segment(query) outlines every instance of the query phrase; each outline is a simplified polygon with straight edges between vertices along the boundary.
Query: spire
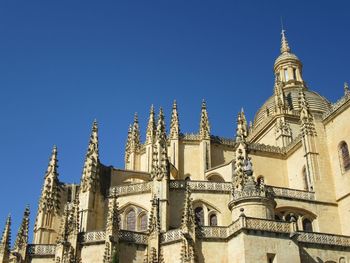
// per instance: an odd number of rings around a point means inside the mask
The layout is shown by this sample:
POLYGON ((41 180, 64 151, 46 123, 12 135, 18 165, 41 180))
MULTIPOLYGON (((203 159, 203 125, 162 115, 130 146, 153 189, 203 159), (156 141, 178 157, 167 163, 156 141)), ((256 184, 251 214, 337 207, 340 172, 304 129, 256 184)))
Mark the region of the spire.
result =
POLYGON ((43 210, 44 211, 49 212, 53 211, 53 212, 57 213, 60 208, 60 200, 59 202, 60 197, 59 192, 60 194, 60 184, 58 178, 58 169, 57 148, 54 144, 51 156, 45 176, 44 185, 42 191, 41 197, 39 203, 39 211, 43 210))
POLYGON ((247 137, 247 121, 244 112, 243 107, 238 115, 237 120, 236 138, 237 142, 238 141, 244 142, 246 137, 247 137))
POLYGON ((10 250, 11 231, 11 216, 9 215, 6 222, 5 226, 0 243, 0 258, 1 262, 7 262, 8 258, 9 258, 10 250))
POLYGON ((27 246, 28 242, 29 223, 29 218, 30 212, 29 207, 28 205, 25 209, 21 225, 20 226, 17 235, 14 245, 14 251, 18 252, 20 251, 27 246))
POLYGON ((99 154, 98 130, 98 125, 96 120, 94 120, 92 128, 91 134, 87 151, 84 165, 82 178, 81 183, 81 191, 84 192, 91 190, 94 192, 96 191, 98 180, 97 176, 98 176, 99 154))
POLYGON ((155 141, 154 140, 156 133, 156 128, 155 115, 153 103, 151 106, 149 118, 146 135, 146 144, 151 144, 155 141))
POLYGON ((170 128, 170 139, 178 139, 179 137, 179 133, 180 131, 179 126, 179 122, 177 108, 177 104, 175 99, 173 104, 172 111, 172 112, 170 128))
POLYGON ((200 129, 200 131, 199 131, 201 139, 206 139, 206 140, 210 139, 210 126, 208 117, 208 113, 207 112, 205 100, 202 101, 201 112, 200 129))
POLYGON ((290 49, 286 36, 285 31, 283 28, 281 34, 282 35, 281 40, 281 54, 286 52, 289 53, 290 53, 291 49, 290 49))
POLYGON ((127 140, 125 148, 125 163, 127 163, 128 162, 131 151, 131 139, 132 129, 132 125, 130 124, 129 126, 127 140))
POLYGON ((131 152, 137 151, 135 152, 138 152, 139 151, 141 146, 140 139, 140 131, 139 126, 138 117, 137 113, 135 113, 134 118, 134 122, 132 127, 131 140, 131 152))

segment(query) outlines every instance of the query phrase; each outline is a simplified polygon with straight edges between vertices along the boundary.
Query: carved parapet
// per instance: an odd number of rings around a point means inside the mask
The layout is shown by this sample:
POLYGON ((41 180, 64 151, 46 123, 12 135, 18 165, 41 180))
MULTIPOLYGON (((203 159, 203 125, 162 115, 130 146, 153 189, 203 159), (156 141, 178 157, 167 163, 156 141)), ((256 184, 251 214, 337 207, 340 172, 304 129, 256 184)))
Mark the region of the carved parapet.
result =
POLYGON ((50 257, 55 255, 56 247, 56 245, 50 244, 29 244, 27 250, 27 254, 31 257, 37 256, 36 257, 42 256, 42 257, 46 256, 50 256, 50 257))
POLYGON ((295 199, 304 200, 314 201, 315 199, 315 193, 313 192, 306 191, 294 189, 285 188, 272 186, 267 186, 267 189, 277 198, 295 199))
POLYGON ((106 238, 106 234, 105 231, 92 231, 94 232, 89 232, 81 233, 80 238, 80 242, 85 243, 89 243, 104 242, 106 238))
POLYGON ((161 244, 165 244, 174 242, 181 241, 183 237, 181 229, 175 229, 166 232, 162 234, 160 240, 161 244))
POLYGON ((346 247, 350 247, 350 237, 348 236, 335 235, 322 233, 308 232, 297 232, 297 241, 303 243, 308 243, 324 245, 339 246, 346 247))
POLYGON ((186 185, 188 185, 190 190, 193 192, 213 192, 228 193, 232 191, 232 183, 226 182, 217 182, 199 181, 195 181, 175 180, 170 180, 169 185, 170 189, 186 189, 186 185))
POLYGON ((350 100, 350 94, 348 93, 346 94, 336 102, 333 104, 331 106, 330 110, 323 114, 323 120, 325 120, 347 102, 350 100))
POLYGON ((121 196, 136 194, 151 192, 152 186, 152 182, 148 182, 144 183, 140 183, 127 185, 124 185, 112 187, 110 189, 111 194, 114 190, 116 194, 116 195, 121 196))
POLYGON ((119 233, 119 241, 122 242, 139 244, 143 245, 147 245, 148 243, 148 234, 144 233, 137 232, 124 230, 120 230, 119 233))
POLYGON ((246 228, 252 230, 256 230, 272 232, 279 233, 290 233, 290 228, 291 230, 290 224, 292 223, 286 222, 281 222, 272 220, 268 220, 255 218, 246 218, 246 228))

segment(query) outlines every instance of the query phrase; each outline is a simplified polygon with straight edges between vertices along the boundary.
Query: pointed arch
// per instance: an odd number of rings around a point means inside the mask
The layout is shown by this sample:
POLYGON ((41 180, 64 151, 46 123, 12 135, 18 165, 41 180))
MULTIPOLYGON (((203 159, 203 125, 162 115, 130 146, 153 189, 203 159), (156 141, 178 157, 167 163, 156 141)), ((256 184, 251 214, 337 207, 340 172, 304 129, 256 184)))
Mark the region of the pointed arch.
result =
POLYGON ((341 141, 338 146, 338 150, 339 156, 340 161, 341 169, 343 173, 349 170, 350 170, 350 158, 348 145, 345 141, 341 141))

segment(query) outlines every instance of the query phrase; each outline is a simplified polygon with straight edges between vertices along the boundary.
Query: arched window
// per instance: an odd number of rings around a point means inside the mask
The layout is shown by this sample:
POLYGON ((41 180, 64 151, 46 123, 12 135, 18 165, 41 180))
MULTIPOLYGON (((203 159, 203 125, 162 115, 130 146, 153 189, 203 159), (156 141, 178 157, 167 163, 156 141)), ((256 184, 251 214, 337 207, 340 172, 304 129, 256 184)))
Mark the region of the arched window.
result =
POLYGON ((136 210, 132 209, 128 211, 126 215, 126 229, 131 231, 135 231, 136 224, 134 223, 136 223, 135 216, 135 211, 136 210))
POLYGON ((214 213, 210 215, 209 220, 210 226, 217 226, 218 225, 217 221, 217 218, 216 213, 215 215, 214 213))
POLYGON ((339 146, 339 153, 342 169, 343 172, 350 170, 350 159, 348 146, 346 142, 344 141, 342 141, 339 146))
POLYGON ((312 222, 307 218, 304 218, 302 222, 303 228, 304 231, 308 232, 312 232, 313 230, 312 226, 312 222))
POLYGON ((203 226, 204 224, 204 211, 202 207, 198 207, 196 208, 195 209, 195 216, 196 222, 198 226, 203 226))
POLYGON ((144 213, 142 213, 139 217, 139 227, 140 231, 146 231, 147 229, 147 215, 144 213))

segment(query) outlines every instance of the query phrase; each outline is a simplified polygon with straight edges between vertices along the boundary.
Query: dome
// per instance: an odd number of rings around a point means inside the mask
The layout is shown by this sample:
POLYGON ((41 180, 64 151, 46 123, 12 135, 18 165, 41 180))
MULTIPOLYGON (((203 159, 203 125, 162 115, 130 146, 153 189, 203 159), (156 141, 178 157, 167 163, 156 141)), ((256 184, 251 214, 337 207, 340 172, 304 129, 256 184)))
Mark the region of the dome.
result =
POLYGON ((285 61, 291 61, 291 60, 296 62, 301 63, 299 59, 295 54, 287 52, 282 53, 275 61, 274 66, 276 68, 280 62, 285 61))
MULTIPOLYGON (((330 102, 326 99, 314 91, 304 90, 305 96, 308 101, 311 113, 320 113, 322 114, 326 112, 330 109, 330 102)), ((272 115, 275 111, 275 107, 274 94, 266 101, 258 111, 255 116, 254 121, 254 127, 258 126, 265 120, 267 116, 266 111, 268 111, 272 115)), ((298 110, 300 109, 298 100, 299 96, 299 89, 289 89, 284 92, 287 104, 290 109, 294 110, 298 110)))

